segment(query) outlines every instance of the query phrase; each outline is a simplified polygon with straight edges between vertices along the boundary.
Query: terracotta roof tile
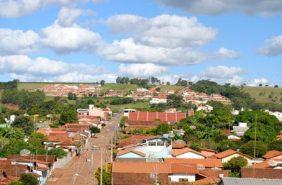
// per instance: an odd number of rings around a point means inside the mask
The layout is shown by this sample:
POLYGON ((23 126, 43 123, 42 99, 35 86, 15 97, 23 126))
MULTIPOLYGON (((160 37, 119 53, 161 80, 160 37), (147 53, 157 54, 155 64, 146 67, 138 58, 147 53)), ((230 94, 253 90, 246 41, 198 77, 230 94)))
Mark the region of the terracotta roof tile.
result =
POLYGON ((117 155, 118 156, 119 156, 129 153, 134 153, 143 157, 147 156, 146 155, 145 153, 135 150, 131 149, 125 149, 120 151, 119 151, 117 155))
POLYGON ((270 151, 268 151, 263 157, 263 158, 268 159, 279 156, 280 155, 282 155, 282 151, 272 150, 270 151))
POLYGON ((207 168, 219 167, 220 168, 222 167, 222 163, 221 160, 217 159, 213 159, 209 158, 205 159, 190 159, 174 158, 166 158, 164 159, 165 163, 171 163, 169 164, 173 163, 177 164, 178 163, 186 164, 197 165, 202 165, 207 168))
POLYGON ((185 148, 177 149, 172 149, 172 155, 174 156, 178 156, 185 153, 191 152, 202 156, 204 157, 206 156, 204 156, 200 153, 190 148, 186 147, 185 148))

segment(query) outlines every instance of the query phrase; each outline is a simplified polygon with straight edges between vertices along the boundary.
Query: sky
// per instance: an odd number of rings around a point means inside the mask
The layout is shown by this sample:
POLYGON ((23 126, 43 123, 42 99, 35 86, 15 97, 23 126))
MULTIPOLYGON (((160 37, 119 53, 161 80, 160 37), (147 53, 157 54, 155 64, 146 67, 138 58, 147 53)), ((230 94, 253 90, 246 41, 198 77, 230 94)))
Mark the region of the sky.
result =
POLYGON ((96 82, 103 79, 109 82, 114 82, 117 76, 123 76, 143 78, 151 76, 156 76, 164 82, 176 82, 179 77, 193 82, 204 79, 208 79, 221 83, 230 83, 236 85, 246 84, 254 86, 261 84, 282 85, 282 1, 272 0, 149 0, 0 0, 0 81, 5 81, 17 79, 21 81, 84 82, 96 82))

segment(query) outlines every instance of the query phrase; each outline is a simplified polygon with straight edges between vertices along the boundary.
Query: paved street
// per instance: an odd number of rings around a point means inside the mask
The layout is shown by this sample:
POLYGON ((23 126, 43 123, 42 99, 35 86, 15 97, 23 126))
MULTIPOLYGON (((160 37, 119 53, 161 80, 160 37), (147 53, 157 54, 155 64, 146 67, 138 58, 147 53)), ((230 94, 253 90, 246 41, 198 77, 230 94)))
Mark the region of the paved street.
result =
MULTIPOLYGON (((102 152, 102 158, 103 164, 105 161, 110 162, 110 149, 109 145, 113 136, 117 129, 120 116, 115 116, 106 126, 106 127, 101 130, 101 133, 97 134, 95 138, 91 138, 85 147, 81 155, 79 156, 75 156, 64 168, 56 169, 53 172, 46 185, 89 185, 91 181, 91 177, 100 166, 101 162, 101 150, 102 152), (90 150, 91 146, 97 146, 101 149, 90 150), (93 155, 93 169, 91 169, 91 155, 93 155)), ((96 178, 93 176, 94 178, 95 185, 97 184, 96 178)))

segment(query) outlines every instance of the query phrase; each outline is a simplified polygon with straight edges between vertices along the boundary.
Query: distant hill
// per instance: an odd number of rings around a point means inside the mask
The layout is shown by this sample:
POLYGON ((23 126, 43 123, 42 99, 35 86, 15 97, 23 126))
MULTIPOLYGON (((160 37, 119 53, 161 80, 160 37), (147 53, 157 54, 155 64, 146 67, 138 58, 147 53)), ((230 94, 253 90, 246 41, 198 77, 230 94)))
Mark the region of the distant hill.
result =
POLYGON ((266 87, 249 87, 247 86, 243 88, 243 90, 251 95, 251 97, 255 98, 258 103, 271 103, 282 104, 282 88, 266 87))

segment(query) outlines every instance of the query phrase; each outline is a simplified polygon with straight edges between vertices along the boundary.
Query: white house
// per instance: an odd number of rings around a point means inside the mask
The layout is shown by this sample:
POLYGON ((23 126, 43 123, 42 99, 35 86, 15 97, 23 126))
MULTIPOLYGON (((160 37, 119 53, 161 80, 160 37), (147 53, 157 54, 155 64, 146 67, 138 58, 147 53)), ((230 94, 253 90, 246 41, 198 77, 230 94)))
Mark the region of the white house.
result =
POLYGON ((238 126, 233 126, 233 132, 238 136, 243 136, 244 134, 249 128, 247 125, 247 123, 240 122, 239 121, 238 126))
POLYGON ((108 108, 103 109, 101 108, 96 107, 93 105, 89 105, 89 108, 87 109, 77 109, 77 113, 81 116, 88 116, 99 117, 103 120, 108 120, 108 119, 112 114, 111 110, 108 108))
POLYGON ((205 156, 199 152, 196 151, 186 147, 185 148, 177 149, 172 149, 172 156, 176 158, 180 158, 193 159, 205 159, 205 156))
POLYGON ((252 163, 252 158, 249 156, 236 151, 231 149, 224 151, 220 153, 215 154, 214 157, 216 157, 216 158, 221 160, 223 162, 221 163, 226 163, 230 161, 233 158, 238 157, 242 157, 246 159, 248 163, 248 165, 251 165, 252 163))

